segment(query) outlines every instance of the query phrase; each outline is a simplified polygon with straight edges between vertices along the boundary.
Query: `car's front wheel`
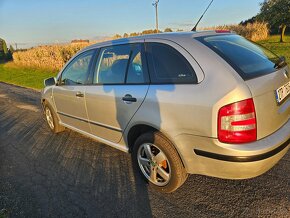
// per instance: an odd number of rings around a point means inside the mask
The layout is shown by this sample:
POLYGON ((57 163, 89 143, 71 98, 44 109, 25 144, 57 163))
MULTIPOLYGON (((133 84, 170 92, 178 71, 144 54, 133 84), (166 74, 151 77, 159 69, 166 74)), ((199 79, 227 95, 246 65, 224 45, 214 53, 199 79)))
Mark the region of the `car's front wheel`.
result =
POLYGON ((137 139, 134 145, 132 155, 133 163, 135 167, 143 177, 149 184, 152 187, 160 192, 169 193, 174 191, 182 185, 185 181, 187 177, 187 174, 180 158, 174 147, 170 141, 164 136, 159 132, 150 132, 142 135, 137 139))
POLYGON ((65 129, 64 127, 59 124, 59 121, 54 111, 51 106, 45 103, 44 106, 44 113, 46 121, 49 127, 54 133, 58 133, 64 131, 65 129))

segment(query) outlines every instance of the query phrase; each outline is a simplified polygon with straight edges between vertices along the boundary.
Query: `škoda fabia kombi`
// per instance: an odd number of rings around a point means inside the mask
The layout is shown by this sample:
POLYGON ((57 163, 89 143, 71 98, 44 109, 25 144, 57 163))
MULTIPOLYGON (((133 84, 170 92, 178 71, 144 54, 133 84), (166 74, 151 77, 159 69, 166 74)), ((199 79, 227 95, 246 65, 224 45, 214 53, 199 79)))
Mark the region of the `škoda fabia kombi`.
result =
POLYGON ((206 32, 172 33, 143 36, 110 41, 89 46, 76 54, 56 77, 45 80, 45 87, 41 99, 48 126, 56 133, 61 132, 66 127, 123 151, 131 153, 134 166, 152 187, 161 192, 172 192, 184 183, 188 174, 199 174, 227 179, 242 179, 251 178, 262 174, 274 166, 285 154, 289 147, 290 125, 289 119, 290 113, 289 92, 290 94, 289 69, 284 58, 279 57, 267 49, 231 32, 223 31, 208 31, 206 32))

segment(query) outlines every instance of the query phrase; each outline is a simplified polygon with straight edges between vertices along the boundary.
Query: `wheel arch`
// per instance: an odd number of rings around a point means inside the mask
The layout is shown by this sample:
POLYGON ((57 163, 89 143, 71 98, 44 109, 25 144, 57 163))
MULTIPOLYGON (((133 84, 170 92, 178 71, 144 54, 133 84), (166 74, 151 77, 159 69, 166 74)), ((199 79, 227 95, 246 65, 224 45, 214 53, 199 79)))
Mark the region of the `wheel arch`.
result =
POLYGON ((180 153, 175 144, 166 133, 165 133, 161 130, 157 129, 157 128, 147 124, 136 124, 130 128, 126 136, 126 138, 129 150, 129 153, 131 153, 133 148, 134 144, 138 137, 145 133, 150 132, 160 132, 165 138, 171 142, 179 157, 184 167, 185 167, 184 161, 180 153))

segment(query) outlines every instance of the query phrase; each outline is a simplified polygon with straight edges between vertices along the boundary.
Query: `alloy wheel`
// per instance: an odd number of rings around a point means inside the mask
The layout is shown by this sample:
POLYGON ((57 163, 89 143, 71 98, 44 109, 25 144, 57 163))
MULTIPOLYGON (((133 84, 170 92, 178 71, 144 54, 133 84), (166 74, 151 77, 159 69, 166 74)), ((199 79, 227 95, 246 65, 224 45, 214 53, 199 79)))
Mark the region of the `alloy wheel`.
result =
POLYGON ((47 107, 46 106, 45 113, 47 122, 49 126, 53 131, 54 128, 53 118, 52 115, 51 110, 47 107))
POLYGON ((139 148, 137 154, 137 160, 140 168, 142 172, 147 179, 154 184, 158 186, 163 186, 167 185, 170 179, 171 175, 171 168, 168 159, 163 151, 155 145, 150 143, 143 143, 139 148))

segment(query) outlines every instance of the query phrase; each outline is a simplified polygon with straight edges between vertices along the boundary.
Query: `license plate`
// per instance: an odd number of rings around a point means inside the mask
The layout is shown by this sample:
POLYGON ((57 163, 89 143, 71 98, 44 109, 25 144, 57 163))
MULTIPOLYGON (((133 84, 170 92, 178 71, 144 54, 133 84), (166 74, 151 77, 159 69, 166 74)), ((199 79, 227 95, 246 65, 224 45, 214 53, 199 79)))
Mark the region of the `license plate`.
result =
POLYGON ((282 86, 278 88, 275 92, 277 103, 279 104, 289 96, 290 92, 290 80, 289 82, 282 86))

